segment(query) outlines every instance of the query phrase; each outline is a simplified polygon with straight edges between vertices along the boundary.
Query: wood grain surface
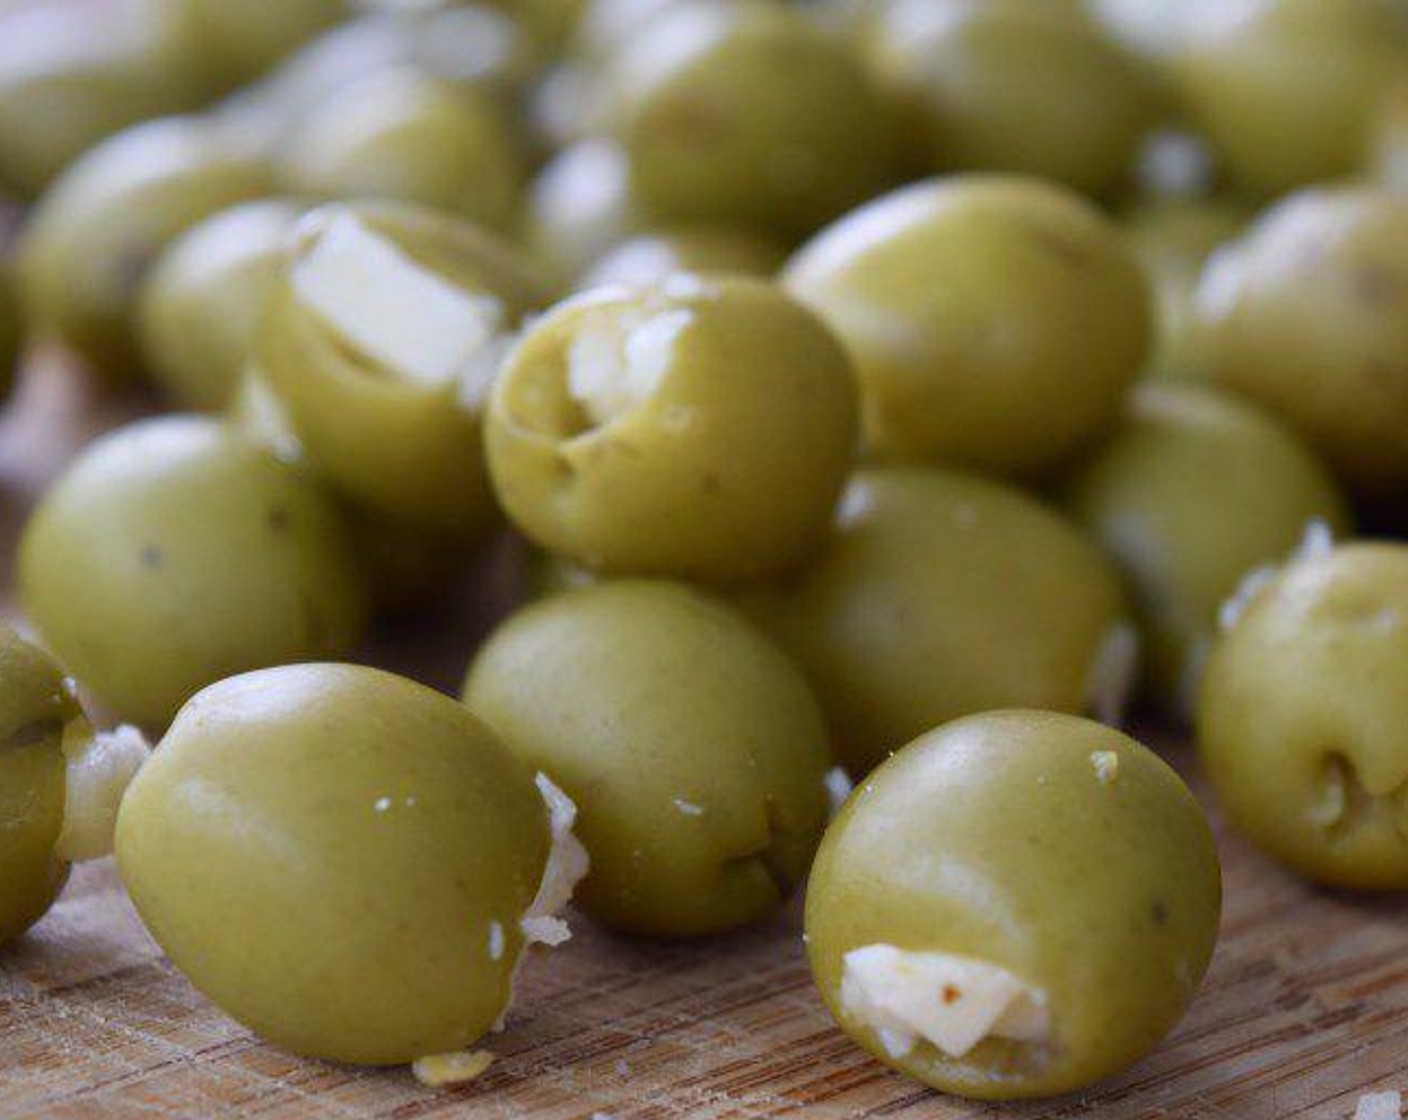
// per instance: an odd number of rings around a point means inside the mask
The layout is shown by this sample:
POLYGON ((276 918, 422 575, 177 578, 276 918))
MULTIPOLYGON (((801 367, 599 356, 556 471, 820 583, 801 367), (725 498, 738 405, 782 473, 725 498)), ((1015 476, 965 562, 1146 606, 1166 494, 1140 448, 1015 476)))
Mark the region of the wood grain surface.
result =
MULTIPOLYGON (((1408 901, 1360 900, 1313 891, 1266 863, 1218 826, 1227 887, 1222 941, 1206 985, 1186 1020, 1160 1050, 1121 1079, 1083 1097, 1001 1108, 943 1098, 886 1071, 835 1030, 814 994, 802 955, 796 906, 764 928, 702 944, 664 945, 611 937, 574 915, 575 939, 526 968, 521 1000, 505 1031, 486 1043, 498 1059, 477 1081, 449 1092, 423 1088, 404 1070, 362 1071, 297 1060, 258 1042, 194 992, 147 938, 105 861, 79 870, 59 905, 27 937, 0 952, 0 1117, 225 1118, 522 1117, 634 1120, 893 1117, 900 1118, 1199 1118, 1241 1120, 1351 1117, 1360 1093, 1408 1087, 1408 901)), ((15 531, 36 491, 93 432, 143 410, 139 401, 96 400, 72 371, 47 362, 33 371, 0 425, 0 576, 8 587, 15 531)), ((435 627, 407 625, 379 636, 368 658, 451 688, 502 597, 503 564, 489 563, 435 627)), ((1171 748, 1170 757, 1188 771, 1187 750, 1171 748)))

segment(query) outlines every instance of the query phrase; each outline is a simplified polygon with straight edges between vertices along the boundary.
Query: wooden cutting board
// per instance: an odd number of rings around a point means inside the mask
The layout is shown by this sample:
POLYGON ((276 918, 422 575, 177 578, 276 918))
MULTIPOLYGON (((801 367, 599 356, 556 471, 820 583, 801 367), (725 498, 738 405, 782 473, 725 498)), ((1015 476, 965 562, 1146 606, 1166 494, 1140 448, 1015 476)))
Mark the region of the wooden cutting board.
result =
MULTIPOLYGON (((477 1081, 453 1091, 431 1091, 403 1070, 362 1071, 297 1060, 260 1043, 196 994, 147 938, 106 862, 80 869, 59 905, 27 937, 0 952, 0 1117, 218 1118, 520 1117, 634 1120, 893 1117, 941 1120, 976 1117, 1204 1118, 1226 1120, 1350 1117, 1364 1091, 1408 1088, 1408 898, 1365 900, 1312 891, 1270 865, 1219 826, 1227 896, 1221 944, 1205 988, 1186 1020, 1159 1051, 1118 1081, 1078 1098, 1001 1109, 941 1097, 886 1071, 834 1029, 812 989, 802 954, 796 906, 764 928, 700 944, 657 944, 611 937, 576 916, 574 940, 526 969, 523 998, 506 1031, 486 1043, 498 1059, 477 1081)), ((16 530, 37 489, 92 433, 142 410, 140 402, 95 400, 72 371, 48 362, 34 369, 0 424, 0 574, 7 587, 16 530)), ((430 629, 407 624, 380 637, 369 657, 452 689, 477 636, 492 621, 500 571, 490 564, 466 593, 453 618, 430 629)), ((1170 756, 1188 772, 1187 751, 1174 747, 1170 756)))

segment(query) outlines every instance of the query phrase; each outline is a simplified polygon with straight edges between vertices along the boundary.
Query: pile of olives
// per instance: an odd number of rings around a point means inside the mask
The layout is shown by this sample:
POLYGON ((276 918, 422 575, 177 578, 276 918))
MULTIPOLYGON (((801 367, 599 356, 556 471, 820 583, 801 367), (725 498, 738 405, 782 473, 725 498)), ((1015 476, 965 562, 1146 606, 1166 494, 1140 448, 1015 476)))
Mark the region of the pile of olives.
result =
POLYGON ((62 354, 102 393, 170 407, 95 439, 28 512, 15 567, 22 630, 0 632, 0 940, 22 935, 55 900, 71 863, 110 852, 141 918, 177 967, 231 1016, 292 1053, 367 1065, 410 1064, 430 1083, 482 1069, 473 1047, 503 1024, 532 947, 567 941, 564 906, 631 936, 706 939, 774 915, 805 884, 806 948, 823 1003, 877 1059, 938 1090, 991 1100, 1065 1094, 1117 1074, 1156 1047, 1194 998, 1219 932, 1220 863, 1203 810, 1177 772, 1118 725, 1193 730, 1206 783, 1234 825, 1274 861, 1330 888, 1408 890, 1408 19, 1396 0, 1195 0, 549 0, 416 4, 319 0, 6 0, 0 3, 0 384, 53 374, 62 354), (459 698, 367 664, 367 637, 411 614, 430 627, 483 551, 513 541, 521 597, 473 650, 459 698))

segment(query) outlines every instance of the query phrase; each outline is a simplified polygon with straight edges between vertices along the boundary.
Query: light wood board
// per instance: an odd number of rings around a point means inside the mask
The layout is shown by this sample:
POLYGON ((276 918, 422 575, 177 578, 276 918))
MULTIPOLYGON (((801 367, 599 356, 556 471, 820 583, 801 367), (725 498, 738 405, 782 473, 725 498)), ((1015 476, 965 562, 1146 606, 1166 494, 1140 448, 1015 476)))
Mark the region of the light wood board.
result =
MULTIPOLYGON (((1220 948, 1204 990, 1185 1021, 1159 1051, 1118 1081, 1080 1098, 998 1109, 941 1097, 884 1070, 834 1029, 815 995, 802 957, 796 906, 764 928, 702 944, 654 944, 611 937, 576 916, 574 941, 527 968, 521 1003, 505 1032, 486 1043, 499 1057, 483 1077, 453 1092, 426 1090, 403 1071, 360 1071, 297 1060, 260 1043, 193 992, 146 937, 105 862, 79 870, 59 905, 30 935, 0 952, 0 1117, 226 1118, 521 1117, 639 1120, 886 1117, 945 1120, 971 1117, 1256 1120, 1351 1117, 1360 1093, 1408 1087, 1408 899, 1361 900, 1313 891, 1272 867, 1219 827, 1227 899, 1220 948)), ((8 579, 16 530, 35 492, 90 434, 142 409, 137 401, 96 401, 72 371, 45 363, 0 423, 0 578, 8 579)), ((453 613, 433 628, 406 626, 382 637, 371 653, 378 661, 452 688, 477 636, 491 620, 502 572, 490 567, 453 613)), ((1189 770, 1187 751, 1174 749, 1174 761, 1189 770)))

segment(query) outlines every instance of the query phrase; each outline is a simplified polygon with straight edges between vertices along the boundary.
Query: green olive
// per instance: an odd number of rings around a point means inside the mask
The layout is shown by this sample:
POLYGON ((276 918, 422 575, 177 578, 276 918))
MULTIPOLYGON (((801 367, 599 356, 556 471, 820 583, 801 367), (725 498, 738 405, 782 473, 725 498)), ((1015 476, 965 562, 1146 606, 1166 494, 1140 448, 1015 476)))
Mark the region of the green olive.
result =
POLYGON ((136 336, 137 303, 142 282, 159 252, 186 229, 219 210, 268 192, 265 165, 245 155, 206 120, 177 118, 143 123, 112 136, 82 156, 65 171, 37 205, 21 236, 17 271, 27 314, 37 332, 53 336, 85 359, 96 371, 113 378, 129 375, 140 364, 136 336))
POLYGON ((358 642, 367 610, 367 591, 339 514, 319 486, 304 473, 213 417, 176 416, 136 422, 93 443, 47 493, 23 530, 18 567, 21 600, 39 631, 67 668, 124 719, 153 728, 164 725, 193 691, 233 673, 288 661, 345 654, 358 642))
POLYGON ((799 13, 782 5, 708 3, 683 5, 647 22, 612 55, 604 81, 607 123, 627 152, 633 190, 654 222, 742 224, 789 233, 806 233, 895 182, 901 172, 898 119, 890 103, 855 54, 799 13))
POLYGON ((1213 376, 1221 385, 1251 397, 1301 431, 1350 485, 1368 491, 1393 489, 1408 481, 1408 427, 1400 420, 1408 386, 1408 199, 1366 188, 1325 188, 1303 191, 1277 204, 1236 244, 1212 258, 1199 289, 1197 309, 1213 376))
POLYGON ((0 834, 0 945, 25 931, 47 911, 65 882, 71 861, 98 857, 110 851, 113 823, 122 790, 146 755, 146 743, 128 729, 110 734, 95 733, 82 713, 60 668, 48 655, 19 637, 10 627, 0 623, 0 834))
POLYGON ((20 311, 4 259, 0 255, 0 402, 8 397, 15 382, 21 355, 22 331, 20 311))
POLYGON ((531 326, 506 361, 491 391, 485 439, 494 487, 509 517, 535 542, 596 569, 613 573, 673 575, 725 583, 755 578, 801 563, 820 544, 851 461, 857 433, 856 395, 851 367, 838 342, 812 314, 767 282, 743 278, 702 278, 682 274, 655 287, 598 289, 566 301, 531 326))
POLYGON ((620 146, 608 140, 593 138, 570 144, 549 161, 531 183, 527 199, 526 236, 531 252, 562 288, 570 288, 591 264, 644 225, 629 184, 629 170, 620 146))
POLYGON ((866 441, 880 458, 933 459, 975 469, 1031 477, 1044 475, 1087 448, 1116 420, 1125 390, 1141 370, 1151 342, 1150 302, 1141 271, 1113 224, 1078 197, 1052 184, 1012 177, 969 176, 918 183, 872 202, 825 230, 795 256, 783 277, 788 289, 818 310, 847 344, 860 373, 866 441))
MULTIPOLYGON (((216 1004, 266 1039, 299 1055, 364 1064, 395 1064, 458 1049, 483 1036, 506 1013, 522 952, 530 941, 565 937, 565 927, 539 906, 562 903, 574 880, 554 857, 558 830, 532 777, 461 704, 408 680, 361 666, 314 664, 274 668, 221 681, 192 697, 126 794, 116 826, 120 876, 145 923, 174 964, 216 1004)), ((571 817, 571 806, 548 784, 549 791, 571 817)))
POLYGON ((583 288, 613 285, 642 286, 659 283, 680 272, 738 274, 767 278, 776 274, 787 258, 785 248, 766 236, 741 229, 721 227, 686 227, 640 235, 621 242, 595 261, 578 283, 583 288))
POLYGON ((540 284, 512 247, 447 214, 410 207, 332 204, 311 212, 300 226, 281 277, 267 305, 258 352, 260 366, 314 467, 346 498, 372 512, 460 542, 478 541, 497 518, 483 459, 480 418, 483 397, 521 318, 545 301, 540 284))
POLYGON ((1172 62, 1184 106, 1217 147, 1230 174, 1242 189, 1261 195, 1273 195, 1313 182, 1349 175, 1359 167, 1372 114, 1394 75, 1408 63, 1408 31, 1396 0, 1263 0, 1255 4, 1205 4, 1196 19, 1188 19, 1172 62))
POLYGON ((1384 189, 1401 195, 1408 194, 1408 72, 1389 87, 1373 119, 1365 170, 1370 181, 1384 189))
POLYGON ((338 23, 345 14, 344 0, 166 0, 182 20, 188 64, 199 71, 215 89, 231 90, 263 74, 295 47, 338 23))
POLYGON ((1174 197, 1146 203, 1125 215, 1121 224, 1128 246, 1145 269, 1155 297, 1156 338, 1145 376, 1178 380, 1206 380, 1210 375, 1206 346, 1195 309, 1196 290, 1205 264, 1214 251, 1235 239, 1244 229, 1247 217, 1242 206, 1230 200, 1174 197))
POLYGON ((1397 890, 1408 887, 1408 638, 1408 546, 1364 542, 1302 556, 1246 590, 1225 614, 1229 627, 1210 655, 1200 695, 1197 738, 1205 768, 1232 820, 1264 852, 1303 875, 1327 885, 1370 890, 1397 890))
POLYGON ((157 259, 143 283, 138 306, 138 330, 147 372, 176 406, 217 412, 230 405, 245 367, 253 353, 257 329, 264 304, 276 281, 288 241, 303 209, 284 200, 268 199, 239 204, 201 221, 173 241, 157 259))
POLYGON ((1305 444, 1278 422, 1234 398, 1203 388, 1149 385, 1132 395, 1121 429, 1067 484, 1066 505, 1121 566, 1138 605, 1146 641, 1148 674, 1153 696, 1165 710, 1190 718, 1203 661, 1215 635, 1219 608, 1251 570, 1285 557, 1315 520, 1337 533, 1349 530, 1350 516, 1340 489, 1305 444))
POLYGON ((1198 804, 1176 773, 1147 748, 1112 729, 1072 716, 1035 711, 999 711, 959 720, 915 740, 870 776, 829 828, 810 877, 806 909, 807 954, 822 998, 845 1031, 880 1060, 934 1089, 989 1100, 1053 1096, 1082 1089, 1122 1070, 1152 1050, 1183 1014, 1199 986, 1215 945, 1220 911, 1220 870, 1212 836, 1198 804))
POLYGON ((452 212, 494 229, 508 230, 516 219, 519 196, 526 173, 524 157, 503 108, 485 92, 462 83, 409 69, 375 71, 341 86, 294 125, 279 151, 278 164, 284 186, 297 195, 331 199, 368 198, 411 203, 452 212))
POLYGON ((0 186, 28 199, 36 196, 75 158, 107 136, 147 118, 194 109, 210 89, 204 75, 190 65, 179 18, 165 0, 48 0, 0 12, 0 186))
POLYGON ((1118 578, 1109 562, 1063 517, 1016 490, 984 479, 928 468, 868 468, 857 472, 840 505, 833 540, 812 566, 788 582, 745 592, 739 601, 806 669, 829 715, 840 758, 855 777, 865 773, 906 741, 946 720, 991 708, 1022 705, 1077 712, 1089 707, 1106 716, 1117 715, 1135 652, 1118 578))
POLYGON ((1078 5, 1039 0, 888 0, 872 27, 870 51, 880 72, 910 104, 927 147, 927 164, 935 170, 952 168, 1020 173, 1046 177, 1086 192, 1104 192, 1122 183, 1133 169, 1138 146, 1153 119, 1156 106, 1151 85, 1135 63, 1104 37, 1078 5))
POLYGON ((552 597, 520 611, 489 639, 473 662, 465 688, 465 702, 529 765, 549 773, 581 807, 579 834, 592 860, 579 899, 589 914, 616 928, 655 935, 694 936, 727 930, 771 914, 805 874, 827 818, 827 734, 820 710, 796 667, 736 612, 696 591, 667 582, 617 581, 552 597))

